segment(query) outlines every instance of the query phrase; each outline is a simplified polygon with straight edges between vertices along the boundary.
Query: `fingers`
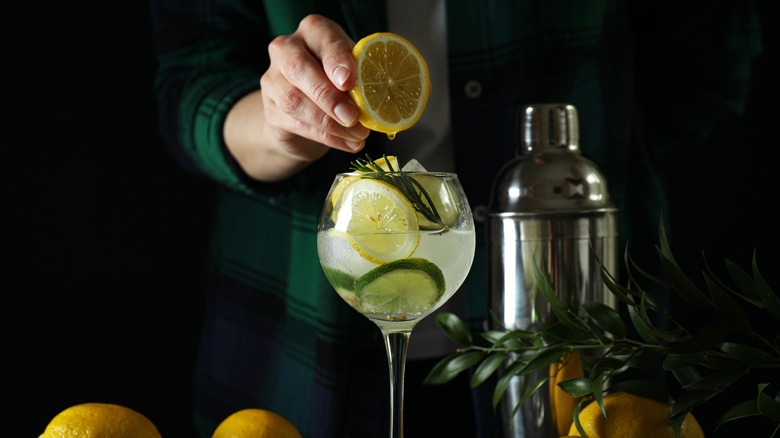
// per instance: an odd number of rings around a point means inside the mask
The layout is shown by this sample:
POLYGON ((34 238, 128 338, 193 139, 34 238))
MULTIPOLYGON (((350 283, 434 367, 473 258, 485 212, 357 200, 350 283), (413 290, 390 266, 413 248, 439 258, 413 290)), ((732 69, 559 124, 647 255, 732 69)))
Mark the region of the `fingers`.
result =
POLYGON ((335 148, 352 152, 361 150, 370 131, 358 123, 359 110, 346 92, 353 86, 356 80, 356 66, 350 50, 355 45, 341 27, 330 19, 317 15, 310 15, 303 19, 295 33, 278 37, 272 41, 268 48, 271 64, 261 79, 265 116, 269 126, 276 131, 276 139, 283 139, 288 145, 296 143, 291 134, 335 148))
POLYGON ((327 18, 317 15, 309 15, 302 20, 299 26, 299 30, 307 45, 311 49, 312 54, 320 60, 324 71, 328 76, 333 85, 342 91, 346 91, 353 87, 356 80, 356 67, 352 51, 355 44, 340 26, 327 18))
POLYGON ((301 136, 339 149, 352 151, 361 149, 370 131, 358 123, 348 127, 341 124, 327 113, 306 95, 303 91, 289 83, 285 77, 272 69, 261 77, 261 88, 263 96, 266 123, 272 128, 288 131, 301 136))
POLYGON ((358 110, 352 101, 344 92, 353 86, 355 81, 354 62, 351 53, 352 42, 340 27, 334 22, 322 16, 308 16, 301 23, 298 30, 294 34, 278 37, 269 45, 269 54, 273 65, 291 85, 298 89, 327 114, 344 126, 352 126, 357 122, 358 110))

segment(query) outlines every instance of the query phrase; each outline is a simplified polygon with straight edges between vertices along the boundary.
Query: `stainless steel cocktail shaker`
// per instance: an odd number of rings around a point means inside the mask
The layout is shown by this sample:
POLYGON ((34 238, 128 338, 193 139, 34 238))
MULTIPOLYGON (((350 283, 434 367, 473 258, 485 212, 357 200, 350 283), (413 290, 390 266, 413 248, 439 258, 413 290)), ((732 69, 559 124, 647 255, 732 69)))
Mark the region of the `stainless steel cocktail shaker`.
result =
MULTIPOLYGON (((515 158, 504 166, 494 182, 492 196, 487 215, 487 243, 489 262, 490 307, 495 311, 504 327, 511 329, 538 329, 552 316, 549 307, 537 288, 537 282, 533 273, 535 264, 549 275, 555 294, 570 305, 594 300, 615 307, 616 299, 601 281, 599 263, 593 253, 594 248, 607 270, 614 274, 617 260, 617 210, 612 204, 604 177, 593 162, 581 154, 579 139, 579 122, 577 110, 572 104, 532 104, 518 111, 518 152, 515 158)), ((521 398, 523 382, 515 376, 499 406, 505 438, 539 438, 558 437, 547 387, 540 388, 513 417, 512 411, 521 398)), ((545 369, 539 377, 548 375, 545 369)))

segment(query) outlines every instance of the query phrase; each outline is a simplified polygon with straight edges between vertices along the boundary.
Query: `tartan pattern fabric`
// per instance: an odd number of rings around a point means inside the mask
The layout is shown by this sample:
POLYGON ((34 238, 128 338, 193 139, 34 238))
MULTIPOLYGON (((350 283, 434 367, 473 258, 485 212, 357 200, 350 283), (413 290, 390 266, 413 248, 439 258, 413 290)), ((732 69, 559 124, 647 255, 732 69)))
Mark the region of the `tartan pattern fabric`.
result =
MULTIPOLYGON (((385 1, 289 0, 152 0, 151 9, 158 66, 155 83, 161 133, 181 167, 215 181, 219 193, 211 246, 212 274, 194 383, 194 413, 203 437, 208 437, 219 422, 233 411, 252 406, 274 410, 297 425, 305 437, 386 437, 388 397, 385 351, 378 328, 341 301, 323 277, 316 254, 316 223, 321 205, 334 174, 346 170, 355 156, 336 151, 283 183, 261 184, 248 178, 230 156, 222 139, 222 124, 232 104, 259 85, 260 74, 268 67, 266 47, 275 35, 293 32, 305 14, 318 12, 340 22, 354 39, 385 29, 385 1)), ((605 174, 620 214, 621 245, 630 240, 633 248, 652 248, 660 215, 669 215, 660 168, 667 153, 703 137, 721 117, 743 112, 752 58, 760 52, 759 25, 748 1, 678 2, 666 7, 622 0, 579 2, 556 0, 447 0, 451 112, 457 170, 473 208, 488 205, 493 176, 515 154, 517 109, 525 103, 570 102, 579 109, 583 154, 596 162, 605 174)), ((487 309, 484 238, 479 232, 476 260, 466 285, 466 319, 474 330, 482 329, 487 309)), ((495 423, 489 418, 480 418, 480 436, 491 436, 495 423)), ((376 144, 364 149, 374 157, 386 153, 376 144)), ((493 415, 489 405, 479 412, 493 415)))

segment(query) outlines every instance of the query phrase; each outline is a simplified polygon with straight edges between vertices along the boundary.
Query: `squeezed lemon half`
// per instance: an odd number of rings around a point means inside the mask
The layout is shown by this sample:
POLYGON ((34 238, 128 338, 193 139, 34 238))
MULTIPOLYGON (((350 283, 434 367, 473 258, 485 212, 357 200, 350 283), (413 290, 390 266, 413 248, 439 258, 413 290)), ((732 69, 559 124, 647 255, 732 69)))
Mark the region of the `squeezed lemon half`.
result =
POLYGON ((425 109, 430 92, 430 79, 426 61, 412 43, 402 36, 388 32, 380 32, 365 37, 357 42, 352 52, 357 64, 357 84, 348 92, 360 110, 359 122, 371 130, 386 133, 392 140, 396 133, 408 129, 417 122, 425 109))

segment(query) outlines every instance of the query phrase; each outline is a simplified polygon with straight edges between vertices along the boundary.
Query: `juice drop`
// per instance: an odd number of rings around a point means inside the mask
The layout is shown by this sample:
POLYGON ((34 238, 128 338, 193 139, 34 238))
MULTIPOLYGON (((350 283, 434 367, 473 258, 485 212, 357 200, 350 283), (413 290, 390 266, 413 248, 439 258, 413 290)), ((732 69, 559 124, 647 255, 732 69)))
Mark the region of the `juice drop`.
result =
POLYGON ((394 140, 396 135, 396 133, 387 133, 387 136, 389 140, 394 140))

